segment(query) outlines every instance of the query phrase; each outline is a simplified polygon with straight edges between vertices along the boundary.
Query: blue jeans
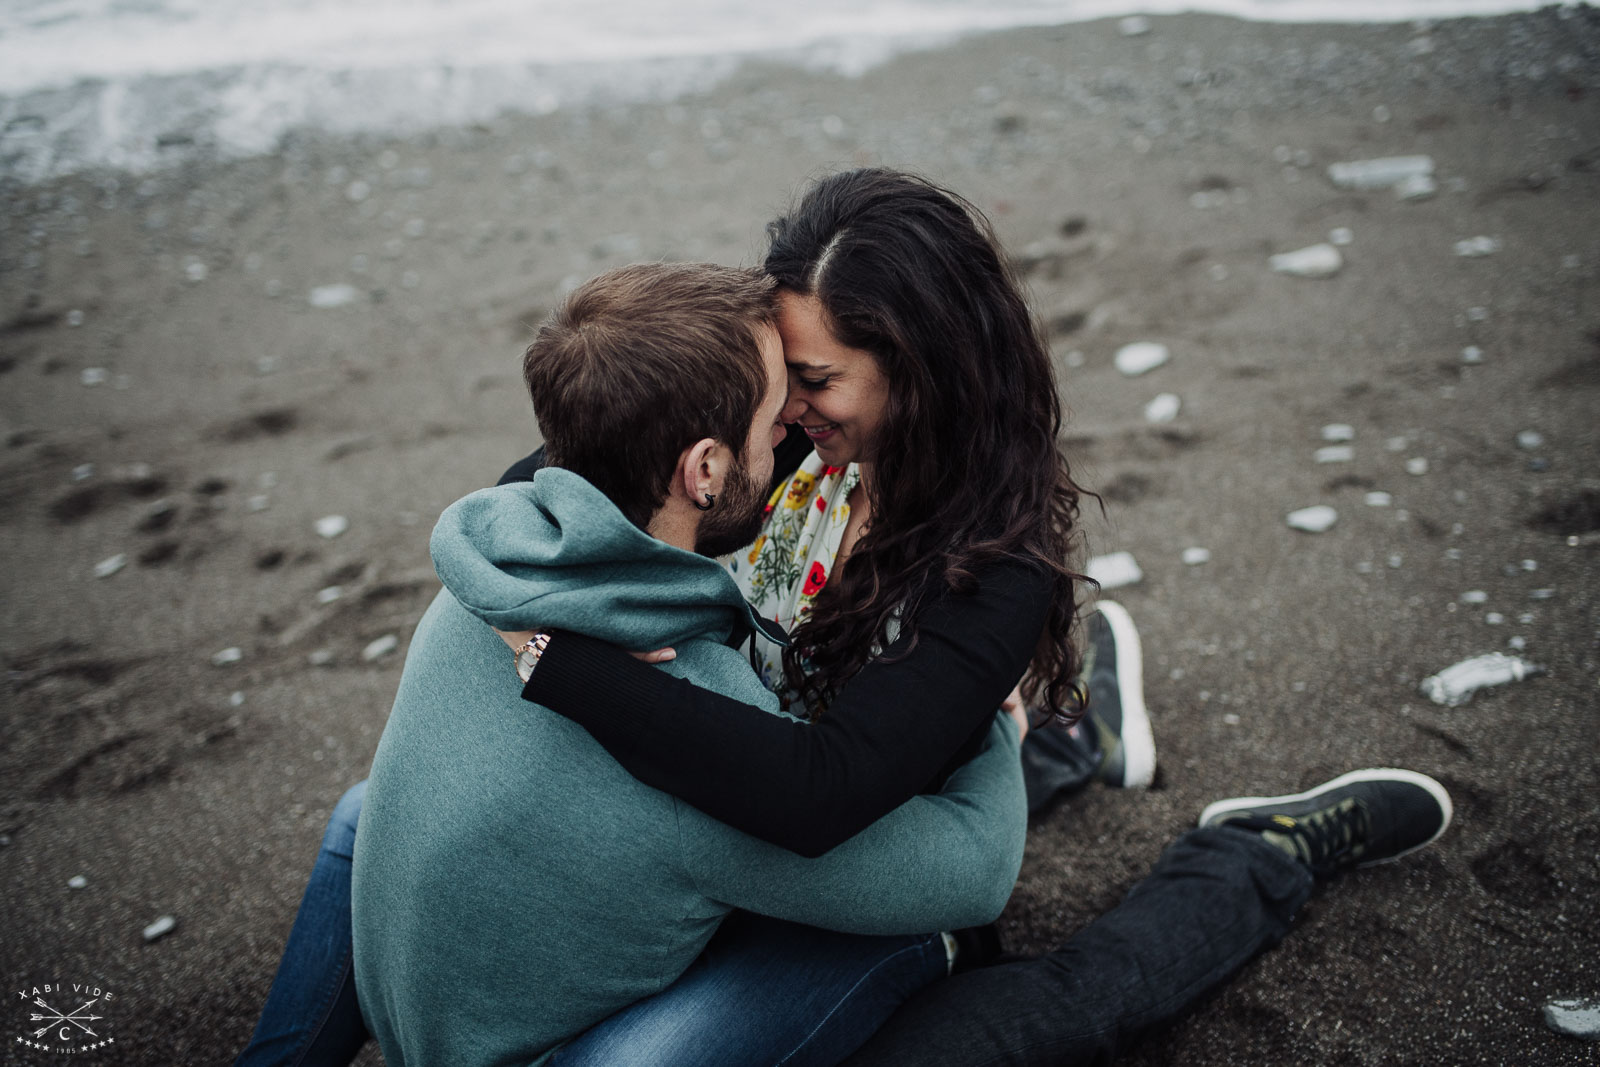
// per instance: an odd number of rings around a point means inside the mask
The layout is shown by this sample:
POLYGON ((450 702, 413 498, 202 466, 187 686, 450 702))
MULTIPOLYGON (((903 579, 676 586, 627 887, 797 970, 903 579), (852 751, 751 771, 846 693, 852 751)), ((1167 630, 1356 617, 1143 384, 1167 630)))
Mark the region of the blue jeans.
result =
MULTIPOLYGON (((850 1051, 903 996, 943 968, 938 939, 863 938, 831 934, 754 917, 732 916, 704 954, 673 987, 604 1021, 560 1052, 558 1067, 587 1067, 591 1064, 757 1062, 839 1062, 852 1067, 977 1067, 981 1065, 1106 1064, 1146 1027, 1180 1016, 1256 954, 1281 940, 1314 887, 1310 870, 1249 831, 1224 828, 1190 831, 1171 846, 1121 903, 1045 956, 978 967, 930 984, 909 997, 853 1056, 850 1051), (737 1044, 723 1061, 710 1058, 730 1040, 727 1021, 757 1019, 756 1037, 772 1036, 759 1055, 737 1044), (837 1043, 806 1042, 804 1013, 824 1029, 834 1024, 837 1043)), ((365 783, 345 794, 332 819, 254 1039, 238 1064, 347 1064, 366 1039, 350 972, 350 850, 365 783)))
MULTIPOLYGON (((887 937, 840 934, 735 911, 724 923, 695 963, 665 991, 616 1013, 562 1048, 553 1061, 559 1067, 635 1064, 745 1067, 754 1064, 831 1067, 864 1042, 909 995, 947 974, 947 956, 939 934, 887 937)), ((345 1065, 352 1060, 369 1037, 360 1013, 351 964, 351 854, 365 787, 365 781, 349 790, 336 806, 255 1034, 235 1064, 240 1067, 345 1065)))

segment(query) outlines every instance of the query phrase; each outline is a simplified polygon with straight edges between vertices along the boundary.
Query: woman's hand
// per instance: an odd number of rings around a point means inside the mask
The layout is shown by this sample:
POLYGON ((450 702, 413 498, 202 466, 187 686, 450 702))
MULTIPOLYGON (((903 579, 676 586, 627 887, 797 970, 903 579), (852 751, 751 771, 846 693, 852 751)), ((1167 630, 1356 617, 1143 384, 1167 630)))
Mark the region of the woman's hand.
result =
MULTIPOLYGON (((647 652, 635 652, 629 653, 643 662, 652 664, 666 662, 675 659, 676 655, 674 648, 667 647, 647 652)), ((514 653, 535 635, 536 630, 509 632, 494 630, 514 653)))
POLYGON ((1020 681, 1002 703, 1001 708, 1017 723, 1019 731, 1019 743, 1026 738, 1029 728, 1028 717, 1024 699, 1021 692, 1020 681))

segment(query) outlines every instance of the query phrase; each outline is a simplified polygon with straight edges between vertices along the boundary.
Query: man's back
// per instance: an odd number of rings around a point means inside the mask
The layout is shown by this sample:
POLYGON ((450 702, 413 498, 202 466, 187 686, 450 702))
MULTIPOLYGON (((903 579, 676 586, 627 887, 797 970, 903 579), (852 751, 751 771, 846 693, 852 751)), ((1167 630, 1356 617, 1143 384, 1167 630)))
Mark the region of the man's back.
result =
POLYGON ((446 587, 419 623, 374 767, 357 838, 353 887, 355 964, 362 1011, 391 1065, 533 1063, 589 1025, 669 984, 691 963, 732 906, 849 932, 908 933, 987 922, 1002 908, 1020 862, 1025 820, 1014 730, 1002 716, 989 751, 958 772, 941 796, 917 798, 824 857, 809 861, 747 837, 636 781, 574 723, 523 701, 505 646, 485 622, 515 630, 532 618, 637 647, 676 647, 670 672, 772 711, 777 705, 740 654, 722 642, 750 624, 751 610, 715 562, 656 542, 631 525, 593 487, 563 470, 546 470, 532 482, 475 493, 446 511, 434 533, 434 558, 446 587))

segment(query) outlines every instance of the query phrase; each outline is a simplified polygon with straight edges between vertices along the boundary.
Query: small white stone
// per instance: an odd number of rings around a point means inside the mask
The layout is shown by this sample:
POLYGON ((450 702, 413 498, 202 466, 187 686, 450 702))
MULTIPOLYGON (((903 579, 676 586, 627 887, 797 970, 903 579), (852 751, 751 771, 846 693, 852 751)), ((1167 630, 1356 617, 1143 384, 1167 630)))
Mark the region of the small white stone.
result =
POLYGON ((1523 559, 1520 563, 1520 568, 1526 572, 1532 572, 1538 570, 1538 562, 1533 559, 1523 559))
POLYGON ((1473 306, 1466 309, 1466 316, 1469 321, 1476 322, 1483 322, 1488 320, 1489 316, 1489 309, 1483 306, 1473 306))
POLYGON ((1485 623, 1489 625, 1502 625, 1505 621, 1505 616, 1497 612, 1487 612, 1484 618, 1485 623))
POLYGON ((1417 174, 1406 177, 1392 187, 1395 198, 1402 201, 1418 201, 1428 199, 1435 195, 1438 190, 1437 182, 1429 175, 1417 174))
POLYGON ((1368 190, 1394 187, 1403 181, 1421 176, 1431 177, 1435 166, 1430 156, 1414 155, 1333 163, 1328 168, 1328 177, 1335 187, 1368 190))
POLYGON ((1512 636, 1507 640, 1507 645, 1514 650, 1519 651, 1525 650, 1527 645, 1526 639, 1521 636, 1512 636))
POLYGON ((1181 406, 1181 399, 1174 393, 1160 393, 1144 407, 1144 417, 1147 422, 1155 424, 1171 422, 1177 417, 1181 406))
POLYGON ((188 281, 192 283, 198 283, 205 280, 208 275, 208 269, 205 263, 195 260, 188 263, 185 268, 185 274, 188 281))
POLYGON ((1102 590, 1110 589, 1133 585, 1142 580, 1143 572, 1130 552, 1121 551, 1091 558, 1086 565, 1085 572, 1087 576, 1099 583, 1102 590))
POLYGON ((1137 342, 1123 346, 1116 352, 1113 362, 1116 369, 1125 376, 1131 377, 1141 375, 1160 366, 1170 359, 1170 351, 1166 345, 1152 342, 1137 342))
POLYGON ((1405 450, 1409 444, 1409 439, 1404 436, 1394 436, 1386 439, 1384 443, 1384 448, 1390 452, 1399 452, 1405 450))
POLYGON ((172 915, 163 916, 144 928, 142 935, 145 942, 153 942, 172 932, 176 926, 176 920, 172 915))
POLYGON ((1222 717, 1223 723, 1230 726, 1236 726, 1240 724, 1241 720, 1240 716, 1235 713, 1225 713, 1222 717))
POLYGON ((392 633, 376 639, 365 646, 361 654, 364 661, 372 662, 395 651, 398 646, 398 637, 392 633))
POLYGON ((241 706, 245 703, 246 697, 244 691, 235 691, 230 694, 228 704, 232 707, 236 708, 241 706))
POLYGON ((1230 274, 1229 270, 1226 265, 1219 263, 1213 263, 1208 268, 1208 274, 1211 279, 1216 282, 1224 282, 1229 278, 1230 274))
POLYGON ((1211 560, 1211 552, 1203 547, 1195 546, 1184 549, 1181 555, 1181 559, 1184 564, 1191 566, 1203 565, 1211 560))
POLYGON ((1553 588, 1541 588, 1528 591, 1529 599, 1540 600, 1554 599, 1557 591, 1553 588))
POLYGON ((360 294, 354 286, 342 283, 314 287, 309 294, 309 302, 312 307, 320 309, 332 309, 350 305, 357 301, 360 294))
POLYGON ((224 666, 239 662, 243 659, 243 652, 241 648, 236 646, 231 646, 220 650, 213 654, 210 661, 216 666, 224 666))
POLYGON ((1335 524, 1338 518, 1337 510, 1327 505, 1316 505, 1292 511, 1286 517, 1287 524, 1292 528, 1311 533, 1325 532, 1335 524))
POLYGON ((94 566, 93 573, 95 578, 106 578, 115 574, 125 567, 127 561, 126 554, 119 553, 101 561, 94 566))
POLYGON ((1461 352, 1461 361, 1465 364, 1480 364, 1483 360, 1483 354, 1482 350, 1478 345, 1464 347, 1461 352))
POLYGON ((104 368, 91 367, 82 369, 80 376, 80 383, 85 386, 96 386, 102 384, 108 380, 109 374, 104 368))
POLYGON ((1405 464, 1405 468, 1408 473, 1415 476, 1425 475, 1428 471, 1429 467, 1429 463, 1426 457, 1413 457, 1406 460, 1405 464))
POLYGON ((1369 561, 1363 561, 1357 563, 1355 568, 1359 574, 1372 574, 1375 570, 1375 565, 1369 561))
POLYGON ((1375 122, 1382 124, 1386 124, 1392 120, 1392 111, 1386 106, 1381 104, 1375 106, 1372 112, 1372 116, 1375 122))
POLYGON ((1328 242, 1337 246, 1347 246, 1353 243, 1354 239, 1354 235, 1352 230, 1346 227, 1338 227, 1331 230, 1328 235, 1328 242))
POLYGON ((1600 1040, 1600 997, 1574 997, 1567 1000, 1551 1000, 1544 1005, 1544 1025, 1558 1033, 1565 1033, 1566 1037, 1583 1038, 1587 1041, 1600 1040))
POLYGON ((331 664, 336 656, 332 649, 325 648, 321 648, 311 652, 307 657, 310 665, 315 666, 323 666, 331 664))
POLYGON ((1470 590, 1463 593, 1460 598, 1463 603, 1470 604, 1482 604, 1487 602, 1488 598, 1487 592, 1480 590, 1470 590))
POLYGON ((1500 249, 1501 243, 1498 239, 1487 236, 1478 236, 1455 242, 1454 247, 1455 254, 1460 257, 1475 258, 1485 257, 1493 254, 1500 249))
POLYGON ((1325 424, 1321 429, 1320 433, 1322 440, 1330 442, 1345 442, 1353 440, 1355 436, 1354 428, 1347 424, 1336 424, 1325 424))
POLYGON ((1530 451, 1535 450, 1543 446, 1545 440, 1540 432, 1529 430, 1518 432, 1516 442, 1519 448, 1530 451))
POLYGON ((84 463, 73 468, 71 475, 73 481, 82 481, 92 477, 96 471, 93 463, 84 463))
POLYGON ((264 494, 256 494, 247 498, 247 506, 250 511, 255 512, 267 510, 270 506, 270 497, 264 494))
POLYGON ((77 890, 83 889, 88 885, 88 881, 85 876, 80 874, 72 877, 67 881, 67 885, 70 889, 77 890))
POLYGON ((331 515, 318 519, 314 524, 316 532, 323 538, 330 539, 338 537, 348 529, 349 524, 347 519, 341 515, 331 515))
POLYGON ((86 319, 83 311, 78 309, 72 309, 67 313, 66 320, 66 324, 70 327, 81 327, 86 319))
POLYGON ((1391 569, 1399 569, 1403 564, 1403 555, 1396 553, 1388 556, 1386 562, 1391 569))
POLYGON ((1353 446, 1345 444, 1325 446, 1316 450, 1314 457, 1316 463, 1321 464, 1349 462, 1353 460, 1354 456, 1353 446))
POLYGON ((1148 34, 1151 30, 1151 24, 1150 19, 1142 15, 1132 15, 1120 19, 1118 23, 1118 32, 1125 37, 1132 37, 1148 34))
POLYGON ((1290 252, 1274 255, 1269 258, 1269 266, 1273 271, 1294 276, 1312 278, 1326 278, 1335 274, 1343 267, 1343 259, 1338 249, 1330 243, 1320 243, 1290 252))
POLYGON ((339 585, 334 585, 320 589, 316 595, 316 599, 319 604, 326 604, 331 603, 339 599, 343 594, 343 588, 339 585))
POLYGON ((1365 494, 1364 499, 1365 504, 1370 507, 1389 507, 1392 503, 1392 498, 1391 494, 1381 491, 1373 491, 1365 494))

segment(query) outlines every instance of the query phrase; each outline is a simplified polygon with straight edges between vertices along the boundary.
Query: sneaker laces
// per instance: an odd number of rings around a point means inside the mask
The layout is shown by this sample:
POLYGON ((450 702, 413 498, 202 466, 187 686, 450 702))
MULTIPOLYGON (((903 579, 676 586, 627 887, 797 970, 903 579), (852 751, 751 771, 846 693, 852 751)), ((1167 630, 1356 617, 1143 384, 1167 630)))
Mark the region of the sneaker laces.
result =
POLYGON ((1304 863, 1318 873, 1331 873, 1351 864, 1364 852, 1370 829, 1370 820, 1366 808, 1354 798, 1348 798, 1333 806, 1318 810, 1299 818, 1274 813, 1266 818, 1267 828, 1294 841, 1304 863))

